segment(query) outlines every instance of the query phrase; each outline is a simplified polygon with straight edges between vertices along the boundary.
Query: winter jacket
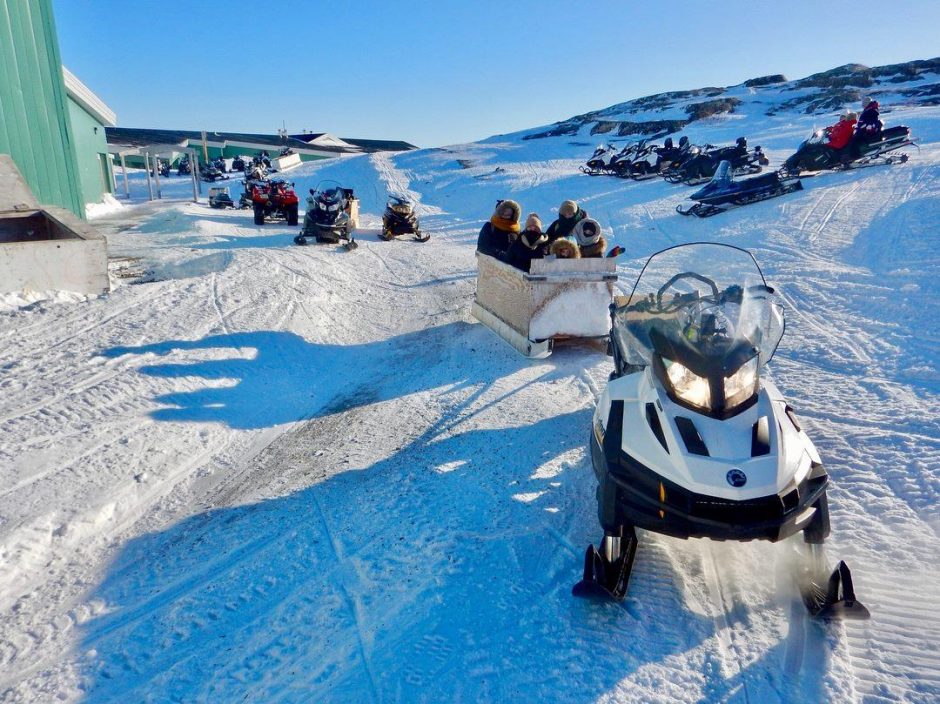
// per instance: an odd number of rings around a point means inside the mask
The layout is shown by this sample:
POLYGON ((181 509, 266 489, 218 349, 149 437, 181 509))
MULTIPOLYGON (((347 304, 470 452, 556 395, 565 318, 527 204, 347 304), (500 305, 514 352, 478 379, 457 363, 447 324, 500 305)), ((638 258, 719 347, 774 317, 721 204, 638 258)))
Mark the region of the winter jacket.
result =
POLYGON ((828 146, 837 149, 842 149, 847 146, 854 134, 856 120, 852 119, 842 120, 828 128, 828 146))
POLYGON ((567 218, 559 216, 549 227, 546 232, 550 244, 558 239, 566 237, 571 234, 578 222, 588 217, 588 213, 584 209, 580 207, 573 217, 567 218))
POLYGON ((514 233, 495 227, 491 221, 487 221, 483 226, 479 234, 477 246, 477 251, 484 254, 499 258, 509 249, 511 243, 514 238, 514 233))
POLYGON ((882 129, 883 123, 879 118, 879 112, 877 103, 873 102, 863 110, 859 118, 856 128, 856 133, 865 136, 873 136, 879 133, 882 129))
POLYGON ((519 237, 512 241, 508 249, 500 258, 507 263, 526 272, 530 271, 532 259, 541 259, 546 255, 548 247, 547 241, 541 233, 531 233, 525 230, 519 237), (530 247, 528 243, 537 242, 536 247, 530 247))

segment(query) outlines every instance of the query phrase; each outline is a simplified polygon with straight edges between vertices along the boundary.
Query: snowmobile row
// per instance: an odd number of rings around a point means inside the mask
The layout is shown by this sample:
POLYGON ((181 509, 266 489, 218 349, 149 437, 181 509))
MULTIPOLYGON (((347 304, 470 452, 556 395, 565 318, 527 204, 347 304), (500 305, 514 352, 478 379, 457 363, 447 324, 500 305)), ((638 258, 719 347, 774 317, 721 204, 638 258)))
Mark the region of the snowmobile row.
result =
POLYGON ((626 596, 642 530, 687 539, 786 541, 797 554, 794 582, 811 617, 823 619, 868 619, 868 609, 856 598, 851 571, 843 561, 830 572, 822 546, 831 532, 827 495, 829 479, 818 453, 792 408, 764 373, 784 333, 783 307, 749 251, 719 243, 693 243, 665 249, 648 259, 629 297, 617 297, 610 309, 609 351, 615 366, 594 413, 590 443, 593 468, 597 479, 597 509, 603 537, 599 546, 586 548, 582 579, 572 589, 574 596, 619 601, 626 596))
POLYGON ((895 153, 899 149, 914 144, 908 126, 896 126, 882 131, 874 138, 857 137, 840 149, 829 146, 822 131, 815 131, 784 164, 778 171, 735 182, 733 166, 729 161, 722 161, 711 180, 702 188, 688 198, 696 203, 690 206, 677 205, 677 213, 699 217, 709 217, 740 206, 784 195, 804 188, 799 178, 830 170, 846 170, 898 163, 906 163, 908 155, 895 153))
POLYGON ((712 177, 721 161, 726 160, 730 162, 735 175, 759 173, 769 162, 760 145, 749 151, 745 137, 739 137, 734 146, 718 147, 711 145, 693 146, 684 135, 676 146, 671 138, 667 138, 663 145, 651 144, 644 140, 628 145, 619 151, 611 144, 598 147, 581 171, 589 175, 610 175, 637 180, 644 180, 661 175, 667 182, 694 185, 706 182, 712 177))
POLYGON ((726 161, 730 164, 733 175, 738 176, 758 173, 770 162, 759 145, 749 150, 745 137, 739 137, 734 146, 710 148, 691 147, 687 156, 674 166, 663 171, 662 176, 668 182, 689 185, 696 185, 708 182, 715 174, 722 161, 726 161))

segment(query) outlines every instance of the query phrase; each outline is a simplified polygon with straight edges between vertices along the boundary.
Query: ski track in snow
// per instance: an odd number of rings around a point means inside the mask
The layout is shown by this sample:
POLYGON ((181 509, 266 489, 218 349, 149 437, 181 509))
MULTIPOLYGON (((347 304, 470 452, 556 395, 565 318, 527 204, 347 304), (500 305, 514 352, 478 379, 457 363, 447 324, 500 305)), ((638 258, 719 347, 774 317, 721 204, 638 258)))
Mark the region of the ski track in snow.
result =
POLYGON ((113 255, 137 258, 154 282, 116 286, 110 295, 76 303, 42 301, 0 312, 0 702, 309 701, 891 702, 931 702, 940 697, 940 670, 933 656, 940 641, 940 384, 937 335, 940 198, 940 107, 891 113, 893 122, 909 119, 923 142, 908 164, 807 178, 804 191, 701 221, 675 215, 683 187, 585 177, 576 171, 588 149, 571 138, 519 141, 511 137, 403 154, 375 154, 308 164, 289 174, 301 194, 325 178, 355 187, 363 208, 358 250, 291 246, 292 229, 278 223, 256 228, 244 211, 217 211, 185 202, 186 180, 168 179, 164 192, 181 200, 126 208, 99 220, 113 255), (559 347, 547 361, 527 362, 470 317, 476 233, 500 197, 512 197, 549 224, 560 201, 573 196, 608 228, 610 243, 624 245, 619 288, 628 290, 648 254, 673 244, 710 239, 749 247, 788 305, 788 331, 769 371, 807 425, 832 475, 830 560, 847 559, 872 620, 824 625, 807 619, 788 573, 791 545, 715 543, 642 534, 629 596, 622 604, 589 604, 571 598, 585 544, 597 539, 593 476, 586 446, 594 400, 606 382, 611 362, 594 346, 559 347), (430 242, 381 242, 376 235, 389 191, 413 197, 430 242))

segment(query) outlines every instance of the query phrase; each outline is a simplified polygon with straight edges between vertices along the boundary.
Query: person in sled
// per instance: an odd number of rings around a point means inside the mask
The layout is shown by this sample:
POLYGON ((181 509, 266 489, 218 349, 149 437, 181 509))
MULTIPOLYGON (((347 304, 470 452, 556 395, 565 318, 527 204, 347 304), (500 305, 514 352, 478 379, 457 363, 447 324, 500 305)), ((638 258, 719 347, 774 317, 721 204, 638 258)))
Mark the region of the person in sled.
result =
POLYGON ((578 222, 588 217, 588 213, 582 209, 573 200, 565 200, 559 208, 559 216, 549 227, 546 233, 550 244, 560 239, 567 238, 573 231, 578 222))
POLYGON ((585 218, 578 223, 574 229, 574 233, 580 252, 582 258, 596 258, 603 257, 607 243, 602 234, 600 225, 596 220, 589 218, 585 218))
POLYGON ((478 236, 477 252, 498 258, 503 257, 513 241, 518 235, 520 231, 519 221, 521 216, 521 209, 518 203, 512 200, 499 200, 494 212, 489 221, 484 224, 478 236))
POLYGON ((508 249, 500 259, 526 272, 530 271, 532 260, 543 258, 547 252, 548 246, 548 237, 542 231, 542 224, 539 217, 535 212, 528 215, 523 232, 511 242, 508 249))
POLYGON ((566 238, 560 238, 551 243, 549 247, 549 253, 559 259, 574 259, 581 258, 580 250, 577 244, 566 238))

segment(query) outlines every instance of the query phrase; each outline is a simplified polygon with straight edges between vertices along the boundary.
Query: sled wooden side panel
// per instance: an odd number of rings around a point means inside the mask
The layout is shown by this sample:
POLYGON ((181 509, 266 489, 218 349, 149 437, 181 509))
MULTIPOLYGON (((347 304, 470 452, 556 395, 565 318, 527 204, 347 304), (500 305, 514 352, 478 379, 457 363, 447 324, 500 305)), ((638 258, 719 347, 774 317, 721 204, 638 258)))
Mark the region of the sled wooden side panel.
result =
POLYGON ((600 259, 572 260, 545 259, 533 261, 532 271, 527 273, 489 256, 478 253, 478 272, 477 293, 473 308, 473 315, 527 356, 548 356, 552 346, 544 344, 552 339, 604 337, 609 331, 608 307, 613 295, 613 285, 617 278, 615 261, 600 259))
POLYGON ((519 334, 528 338, 529 322, 531 318, 533 304, 531 286, 524 276, 524 272, 487 255, 480 254, 478 258, 478 276, 476 302, 495 315, 519 334))
POLYGON ((349 204, 349 213, 351 228, 354 229, 358 229, 359 223, 359 202, 358 198, 350 198, 348 202, 349 204))

